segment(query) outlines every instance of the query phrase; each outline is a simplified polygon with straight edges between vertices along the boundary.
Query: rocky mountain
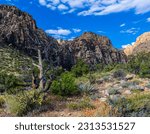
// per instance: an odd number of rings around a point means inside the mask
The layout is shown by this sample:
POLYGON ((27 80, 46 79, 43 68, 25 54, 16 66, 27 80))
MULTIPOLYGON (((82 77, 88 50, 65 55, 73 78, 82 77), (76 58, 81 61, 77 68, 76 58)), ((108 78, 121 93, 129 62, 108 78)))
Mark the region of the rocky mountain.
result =
MULTIPOLYGON (((66 57, 70 57, 73 59, 69 61, 76 62, 78 58, 79 59, 83 59, 86 62, 90 64, 94 64, 101 63, 106 64, 113 63, 126 62, 126 57, 124 53, 120 50, 114 49, 111 42, 107 37, 98 35, 94 33, 90 32, 86 32, 81 35, 81 36, 76 38, 72 41, 61 42, 61 46, 63 47, 64 54, 66 54, 66 57)), ((65 62, 65 59, 64 60, 65 62)))
POLYGON ((76 38, 72 41, 61 41, 63 40, 58 41, 55 39, 49 36, 43 31, 37 27, 35 20, 28 14, 19 10, 19 9, 13 6, 4 5, 0 5, 0 43, 1 47, 3 45, 11 47, 16 49, 27 54, 32 57, 37 56, 37 49, 40 49, 42 53, 43 58, 50 62, 54 62, 52 63, 56 65, 62 66, 65 68, 69 69, 76 63, 77 59, 82 59, 86 62, 91 64, 100 63, 107 64, 117 62, 117 63, 122 62, 126 62, 126 57, 123 51, 113 48, 111 41, 107 38, 108 37, 98 35, 91 32, 86 32, 82 35, 81 36, 76 38))
POLYGON ((46 35, 43 30, 39 29, 36 25, 36 23, 34 19, 30 15, 26 13, 21 11, 15 7, 13 6, 4 5, 0 5, 0 39, 1 45, 4 44, 13 48, 15 48, 18 50, 20 50, 31 56, 37 56, 37 49, 40 49, 42 53, 46 59, 49 59, 50 54, 52 58, 57 57, 57 53, 58 45, 57 41, 53 38, 46 35))
POLYGON ((143 34, 137 38, 135 44, 127 47, 124 49, 125 54, 127 55, 131 55, 134 54, 132 55, 142 52, 150 52, 150 32, 147 32, 143 34))

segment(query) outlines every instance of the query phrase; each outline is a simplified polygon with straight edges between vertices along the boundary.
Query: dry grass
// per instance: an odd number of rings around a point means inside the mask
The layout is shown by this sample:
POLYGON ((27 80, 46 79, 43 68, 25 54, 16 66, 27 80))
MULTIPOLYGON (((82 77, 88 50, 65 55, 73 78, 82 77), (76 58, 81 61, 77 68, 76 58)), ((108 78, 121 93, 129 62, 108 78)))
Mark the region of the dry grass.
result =
POLYGON ((86 109, 82 111, 82 115, 86 117, 106 117, 110 115, 110 111, 112 111, 112 108, 109 106, 111 105, 109 105, 105 102, 103 102, 99 100, 95 100, 94 102, 93 100, 93 104, 95 107, 95 109, 86 109))

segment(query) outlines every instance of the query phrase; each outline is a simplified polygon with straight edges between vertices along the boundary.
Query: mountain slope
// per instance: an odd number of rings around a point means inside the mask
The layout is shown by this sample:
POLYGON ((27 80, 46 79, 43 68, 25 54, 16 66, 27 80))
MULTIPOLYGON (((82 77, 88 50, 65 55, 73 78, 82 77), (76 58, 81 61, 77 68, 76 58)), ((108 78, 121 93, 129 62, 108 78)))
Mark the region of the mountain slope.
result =
POLYGON ((24 12, 23 12, 15 7, 14 6, 0 5, 0 41, 2 46, 2 43, 5 44, 10 47, 15 48, 33 57, 33 56, 37 56, 37 49, 40 49, 42 53, 44 58, 49 59, 49 56, 57 57, 56 52, 57 54, 56 50, 58 49, 58 45, 57 41, 53 38, 52 37, 48 37, 44 32, 36 26, 36 23, 30 15, 24 12))
POLYGON ((99 63, 107 65, 107 64, 114 63, 121 63, 119 62, 125 63, 127 60, 125 55, 123 51, 113 48, 111 41, 106 37, 105 36, 101 36, 91 32, 86 32, 81 35, 81 36, 76 38, 72 41, 61 42, 61 45, 63 50, 63 54, 64 54, 67 56, 65 57, 62 56, 62 58, 71 57, 69 58, 73 58, 69 60, 75 62, 78 60, 76 59, 82 59, 86 62, 90 64, 99 64, 99 63), (70 56, 71 54, 72 56, 72 57, 70 56))
POLYGON ((127 55, 131 55, 134 54, 132 55, 142 52, 147 52, 145 53, 150 52, 150 32, 147 32, 143 34, 137 38, 135 44, 127 47, 124 49, 125 54, 127 55))
POLYGON ((126 58, 125 54, 121 51, 114 48, 113 47, 110 40, 106 37, 95 34, 91 32, 87 32, 72 41, 65 41, 62 43, 58 43, 57 40, 49 36, 36 26, 36 23, 34 19, 28 14, 19 10, 19 9, 13 6, 1 5, 0 6, 0 42, 1 48, 3 45, 10 48, 14 48, 18 50, 22 53, 26 54, 34 58, 38 57, 37 56, 37 50, 39 49, 41 50, 43 59, 54 65, 59 66, 61 66, 67 69, 69 69, 76 63, 77 59, 82 59, 86 62, 91 64, 95 64, 99 63, 106 64, 117 62, 118 63, 122 62, 126 62, 126 58))

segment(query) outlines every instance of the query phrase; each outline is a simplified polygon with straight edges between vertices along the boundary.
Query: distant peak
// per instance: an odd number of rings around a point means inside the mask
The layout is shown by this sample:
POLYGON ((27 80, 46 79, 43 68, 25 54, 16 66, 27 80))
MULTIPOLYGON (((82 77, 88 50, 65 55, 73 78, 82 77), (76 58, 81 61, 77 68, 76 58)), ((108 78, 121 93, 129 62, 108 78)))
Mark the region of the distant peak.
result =
POLYGON ((93 32, 84 32, 81 36, 93 37, 102 36, 93 32))

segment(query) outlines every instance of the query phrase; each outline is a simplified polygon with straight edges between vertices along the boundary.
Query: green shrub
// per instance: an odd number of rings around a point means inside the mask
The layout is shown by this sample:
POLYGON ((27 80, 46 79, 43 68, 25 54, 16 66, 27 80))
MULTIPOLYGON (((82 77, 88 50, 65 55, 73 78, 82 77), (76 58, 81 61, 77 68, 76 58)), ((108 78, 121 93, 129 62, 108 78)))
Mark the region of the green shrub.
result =
POLYGON ((75 84, 75 79, 71 73, 67 72, 66 72, 62 74, 58 79, 53 81, 51 86, 51 90, 53 94, 63 96, 68 96, 77 94, 78 92, 77 86, 75 84))
POLYGON ((96 77, 90 73, 89 76, 89 80, 90 84, 95 84, 96 81, 96 77))
POLYGON ((134 73, 140 76, 141 77, 150 78, 150 53, 140 53, 134 56, 131 56, 129 59, 128 63, 127 64, 127 68, 129 72, 134 73))
POLYGON ((89 71, 89 67, 88 66, 83 60, 79 59, 76 64, 72 67, 71 71, 74 75, 76 77, 80 77, 84 74, 87 74, 89 71))
POLYGON ((113 70, 116 65, 117 64, 108 64, 107 66, 106 64, 103 70, 103 72, 109 72, 113 70))
POLYGON ((95 108, 94 105, 93 106, 90 102, 90 99, 89 98, 85 98, 79 102, 75 103, 70 103, 68 104, 68 108, 71 110, 79 110, 88 109, 86 108, 90 109, 94 109, 95 108))
POLYGON ((17 88, 21 83, 23 83, 20 79, 13 75, 8 75, 5 73, 0 73, 0 92, 4 92, 5 91, 9 92, 9 90, 17 88))
POLYGON ((123 79, 126 75, 125 71, 121 69, 114 71, 113 76, 114 78, 118 78, 123 79))
POLYGON ((149 82, 146 86, 146 87, 150 89, 150 84, 149 82))
POLYGON ((78 88, 80 92, 86 94, 90 94, 93 90, 94 92, 95 87, 94 89, 94 86, 89 83, 84 83, 86 84, 80 83, 78 86, 78 88))
POLYGON ((146 93, 145 94, 141 93, 139 93, 134 95, 133 95, 126 98, 121 98, 117 101, 113 102, 114 101, 109 101, 112 103, 110 103, 113 107, 118 109, 118 114, 115 116, 131 117, 145 117, 150 116, 150 94, 146 93))
POLYGON ((40 107, 40 106, 42 103, 43 99, 43 95, 38 93, 37 91, 32 90, 30 91, 21 92, 15 95, 5 95, 5 98, 6 108, 9 113, 15 116, 21 116, 25 115, 29 112, 38 107, 40 107))
POLYGON ((64 69, 61 67, 55 67, 55 68, 48 70, 46 74, 46 78, 49 79, 53 79, 53 80, 60 76, 63 72, 64 74, 64 69))
POLYGON ((120 94, 119 89, 114 88, 110 88, 108 91, 109 95, 113 95, 120 94))
POLYGON ((128 81, 121 84, 121 85, 123 88, 135 89, 139 84, 139 82, 137 81, 128 81), (135 87, 135 88, 134 88, 134 87, 135 87))
POLYGON ((6 96, 6 107, 8 112, 15 116, 21 116, 27 113, 28 109, 27 101, 25 97, 24 99, 24 95, 23 97, 16 95, 18 96, 14 95, 10 95, 6 96))
POLYGON ((96 64, 96 71, 101 72, 103 71, 105 65, 103 64, 96 64))
POLYGON ((103 81, 108 82, 110 81, 110 76, 106 75, 107 76, 103 76, 102 79, 103 81))
POLYGON ((4 96, 0 95, 0 108, 4 106, 5 103, 4 96))

